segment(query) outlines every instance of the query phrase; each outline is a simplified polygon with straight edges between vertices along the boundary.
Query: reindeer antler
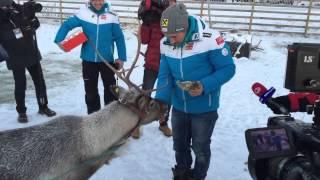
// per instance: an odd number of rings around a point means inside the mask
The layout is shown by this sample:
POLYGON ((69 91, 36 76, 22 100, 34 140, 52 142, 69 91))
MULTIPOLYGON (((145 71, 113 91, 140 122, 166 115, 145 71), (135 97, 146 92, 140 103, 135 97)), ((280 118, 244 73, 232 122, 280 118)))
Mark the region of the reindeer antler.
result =
POLYGON ((159 89, 161 89, 161 87, 157 89, 152 89, 144 90, 130 80, 130 76, 134 68, 137 67, 136 64, 139 58, 141 47, 141 38, 140 31, 141 25, 139 19, 138 22, 138 26, 139 30, 138 33, 134 33, 137 38, 138 43, 135 57, 131 66, 129 69, 130 70, 125 70, 119 71, 116 69, 106 60, 104 58, 99 51, 95 46, 89 38, 88 41, 94 49, 96 53, 110 69, 114 72, 116 76, 122 80, 129 88, 129 89, 133 88, 138 91, 138 92, 147 96, 149 96, 150 93, 159 89))
MULTIPOLYGON (((126 70, 119 71, 112 66, 101 54, 97 48, 89 38, 88 41, 93 48, 94 48, 95 52, 103 61, 108 67, 109 68, 114 72, 117 77, 121 79, 124 83, 126 83, 129 88, 129 89, 133 88, 139 92, 143 94, 147 94, 144 90, 140 89, 139 86, 134 83, 130 80, 130 76, 134 68, 137 67, 136 64, 138 60, 140 52, 141 46, 141 44, 140 33, 135 33, 136 36, 138 41, 137 52, 134 59, 132 64, 129 70, 126 70), (129 72, 125 75, 124 75, 126 71, 128 71, 129 72)), ((139 27, 140 29, 140 21, 138 21, 139 27)))

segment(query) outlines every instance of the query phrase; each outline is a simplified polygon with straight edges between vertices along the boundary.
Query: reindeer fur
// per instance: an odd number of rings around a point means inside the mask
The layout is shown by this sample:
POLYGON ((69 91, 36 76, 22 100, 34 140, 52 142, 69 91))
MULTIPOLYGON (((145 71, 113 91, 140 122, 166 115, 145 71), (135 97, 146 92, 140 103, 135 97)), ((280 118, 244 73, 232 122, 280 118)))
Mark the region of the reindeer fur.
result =
MULTIPOLYGON (((138 115, 134 113, 125 106, 117 102, 113 102, 99 111, 90 115, 82 117, 80 116, 60 116, 46 123, 25 128, 11 130, 0 132, 0 176, 2 180, 17 180, 22 179, 31 180, 51 180, 55 179, 64 180, 76 180, 87 179, 104 163, 105 159, 99 161, 79 169, 79 165, 84 164, 90 159, 100 155, 118 142, 135 127, 139 119, 138 115)), ((148 122, 157 119, 156 115, 151 113, 148 122)))

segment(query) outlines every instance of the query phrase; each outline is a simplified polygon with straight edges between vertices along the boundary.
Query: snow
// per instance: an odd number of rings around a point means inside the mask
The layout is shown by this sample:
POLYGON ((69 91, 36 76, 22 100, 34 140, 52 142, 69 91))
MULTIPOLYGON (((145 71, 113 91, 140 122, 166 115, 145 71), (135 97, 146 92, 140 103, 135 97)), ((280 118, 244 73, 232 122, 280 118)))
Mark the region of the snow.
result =
MULTIPOLYGON (((249 128, 266 126, 267 117, 272 116, 271 111, 259 103, 258 98, 251 92, 251 85, 255 82, 260 82, 268 87, 272 86, 277 89, 275 96, 287 94, 288 90, 283 88, 287 53, 286 49, 287 45, 296 42, 319 43, 320 37, 310 37, 269 34, 253 34, 253 45, 262 40, 260 47, 265 50, 261 52, 252 52, 250 59, 242 58, 235 60, 237 71, 235 77, 222 88, 221 95, 221 106, 219 110, 219 118, 216 124, 211 143, 212 153, 211 164, 207 175, 207 180, 246 180, 250 179, 246 163, 248 154, 245 142, 244 131, 249 128)), ((172 175, 171 170, 175 163, 172 145, 172 138, 164 137, 158 129, 158 121, 142 127, 142 137, 137 140, 129 138, 126 144, 117 151, 114 158, 95 173, 90 179, 95 180, 109 179, 116 180, 160 180, 171 179, 172 175)), ((39 47, 43 56, 42 64, 48 91, 49 106, 58 112, 58 115, 86 115, 86 109, 84 98, 84 90, 81 72, 81 62, 79 56, 79 48, 69 53, 62 52, 52 41, 59 25, 43 24, 38 31, 39 47)), ((28 86, 26 101, 30 123, 21 124, 16 121, 17 116, 14 102, 12 73, 6 69, 5 63, 0 63, 0 130, 4 130, 25 127, 49 121, 50 119, 37 114, 37 104, 32 81, 28 78, 28 86)), ((125 32, 127 51, 129 60, 126 64, 127 68, 135 55, 137 41, 133 33, 136 28, 126 27, 125 32)), ((141 85, 143 70, 143 59, 140 57, 139 66, 134 72, 131 79, 141 85)), ((310 122, 311 116, 301 113, 295 113, 294 117, 305 120, 310 122)), ((102 95, 102 84, 99 84, 102 95)))

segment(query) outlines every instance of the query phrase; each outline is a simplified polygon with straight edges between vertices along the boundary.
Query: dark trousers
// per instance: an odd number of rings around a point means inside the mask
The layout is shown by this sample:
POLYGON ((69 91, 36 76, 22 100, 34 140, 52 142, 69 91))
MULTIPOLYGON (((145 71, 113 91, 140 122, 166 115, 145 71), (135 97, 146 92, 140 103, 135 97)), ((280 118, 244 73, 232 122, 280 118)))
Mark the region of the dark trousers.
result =
MULTIPOLYGON (((156 79, 157 81, 158 72, 150 69, 145 68, 144 71, 143 81, 143 85, 142 86, 144 90, 153 89, 156 79)), ((168 111, 165 115, 165 118, 163 122, 160 122, 159 120, 160 125, 167 125, 167 122, 169 118, 169 115, 171 107, 172 106, 168 106, 168 111)), ((151 92, 149 95, 151 96, 151 92)))
POLYGON ((26 82, 27 84, 26 78, 25 69, 27 69, 32 78, 35 88, 37 100, 40 109, 41 108, 47 107, 48 102, 47 98, 46 87, 40 62, 38 62, 38 63, 29 67, 25 68, 13 69, 13 75, 15 82, 15 92, 16 105, 17 103, 16 109, 18 113, 25 113, 27 109, 25 105, 25 100, 26 82))
POLYGON ((98 84, 99 74, 100 74, 103 82, 104 88, 104 104, 106 105, 116 99, 116 98, 113 94, 110 89, 110 86, 116 84, 116 80, 115 79, 114 74, 111 69, 110 69, 102 62, 95 63, 93 62, 83 61, 82 64, 82 70, 85 89, 85 99, 87 106, 87 110, 88 114, 92 113, 99 110, 101 107, 100 102, 100 98, 98 90, 98 84))
POLYGON ((199 114, 192 114, 179 111, 174 108, 172 110, 172 116, 171 120, 173 133, 173 145, 174 147, 177 166, 178 169, 187 170, 191 168, 192 162, 191 147, 195 155, 195 162, 193 172, 193 176, 197 179, 203 179, 206 177, 207 173, 210 163, 211 152, 210 148, 211 138, 216 121, 218 117, 217 111, 208 112, 199 114))

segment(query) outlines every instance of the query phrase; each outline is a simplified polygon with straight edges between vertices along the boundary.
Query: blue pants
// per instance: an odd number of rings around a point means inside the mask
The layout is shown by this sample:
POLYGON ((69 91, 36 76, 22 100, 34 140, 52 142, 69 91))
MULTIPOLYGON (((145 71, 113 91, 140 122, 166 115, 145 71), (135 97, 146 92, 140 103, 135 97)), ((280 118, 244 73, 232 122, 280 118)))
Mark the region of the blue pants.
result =
POLYGON ((210 148, 211 138, 216 121, 218 117, 217 111, 208 112, 199 114, 192 114, 179 111, 172 107, 172 119, 171 119, 173 134, 173 144, 175 152, 176 162, 177 163, 176 168, 186 170, 191 168, 192 163, 191 148, 195 154, 195 165, 193 171, 193 176, 197 179, 203 179, 206 177, 210 162, 211 152, 210 148))

